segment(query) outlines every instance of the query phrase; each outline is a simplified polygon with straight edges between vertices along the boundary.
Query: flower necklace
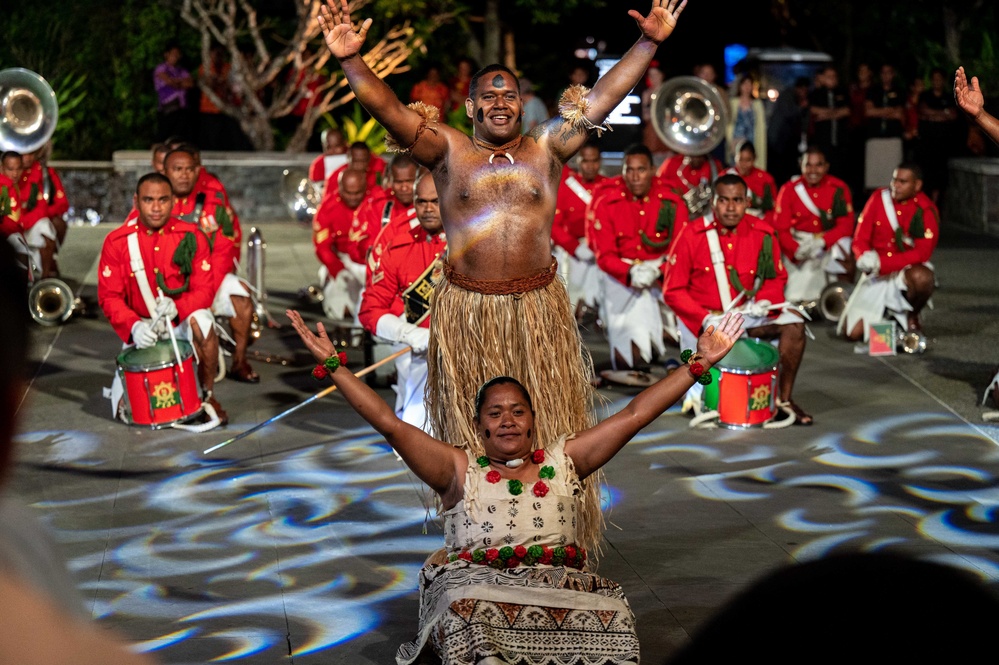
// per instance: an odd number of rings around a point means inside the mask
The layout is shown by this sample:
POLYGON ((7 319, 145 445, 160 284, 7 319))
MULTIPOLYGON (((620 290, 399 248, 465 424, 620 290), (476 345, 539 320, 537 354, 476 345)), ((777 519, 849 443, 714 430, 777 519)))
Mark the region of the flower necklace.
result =
MULTIPOLYGON (((542 466, 538 473, 539 479, 532 487, 532 493, 538 497, 545 497, 550 488, 543 481, 554 478, 555 471, 553 466, 542 466)), ((506 482, 509 493, 514 496, 522 494, 525 485, 520 479, 511 479, 506 482)), ((545 451, 540 449, 534 451, 530 456, 533 463, 540 465, 545 462, 545 451)), ((498 484, 502 478, 498 470, 491 470, 486 473, 485 479, 492 484, 498 484)), ((477 464, 484 469, 490 465, 490 459, 484 455, 476 459, 477 464)))

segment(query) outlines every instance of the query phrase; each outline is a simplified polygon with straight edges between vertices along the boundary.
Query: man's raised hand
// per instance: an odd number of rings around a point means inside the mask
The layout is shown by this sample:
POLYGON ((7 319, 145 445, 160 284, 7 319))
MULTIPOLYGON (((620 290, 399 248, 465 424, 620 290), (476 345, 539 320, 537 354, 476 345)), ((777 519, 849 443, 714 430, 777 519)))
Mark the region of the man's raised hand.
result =
POLYGON ((658 44, 669 37, 676 25, 678 19, 686 4, 687 0, 653 0, 653 5, 648 15, 643 17, 637 10, 631 10, 627 13, 636 21, 644 37, 658 44))
POLYGON ((317 331, 316 335, 309 329, 298 312, 290 309, 285 311, 292 323, 293 327, 300 337, 304 344, 313 355, 317 362, 321 363, 327 358, 336 353, 336 347, 329 338, 322 323, 317 324, 317 331))
POLYGON ((326 44, 333 56, 342 61, 358 54, 372 23, 372 18, 365 19, 356 31, 350 19, 348 4, 347 0, 327 0, 320 7, 318 18, 319 25, 323 32, 326 44))
POLYGON ((955 100, 962 110, 973 118, 977 118, 984 108, 984 97, 980 89, 977 77, 972 77, 970 86, 963 67, 959 67, 955 75, 954 90, 955 100))

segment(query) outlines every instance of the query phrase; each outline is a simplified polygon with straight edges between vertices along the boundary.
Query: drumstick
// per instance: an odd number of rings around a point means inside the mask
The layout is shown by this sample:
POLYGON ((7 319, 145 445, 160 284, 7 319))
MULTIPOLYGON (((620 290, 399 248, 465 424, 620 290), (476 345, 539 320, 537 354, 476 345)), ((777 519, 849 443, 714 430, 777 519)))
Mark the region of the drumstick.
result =
MULTIPOLYGON (((270 424, 335 391, 338 386, 332 385, 302 402, 267 420, 231 438, 205 450, 202 454, 208 454, 238 440, 244 438, 270 424)), ((407 346, 399 351, 361 370, 354 375, 357 377, 361 377, 373 371, 379 367, 411 351, 411 347, 407 346)))
MULTIPOLYGON (((180 374, 183 373, 184 369, 173 327, 169 320, 165 322, 168 330, 180 374)), ((157 288, 158 297, 161 299, 165 297, 161 288, 157 288)))

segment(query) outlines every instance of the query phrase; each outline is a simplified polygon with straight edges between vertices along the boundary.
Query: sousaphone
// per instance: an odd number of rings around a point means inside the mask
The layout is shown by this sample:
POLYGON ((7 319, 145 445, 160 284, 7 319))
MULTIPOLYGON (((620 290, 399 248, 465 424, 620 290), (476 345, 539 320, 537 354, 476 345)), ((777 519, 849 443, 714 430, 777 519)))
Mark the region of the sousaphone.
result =
MULTIPOLYGON (((651 95, 650 117, 653 128, 665 144, 676 153, 686 156, 706 155, 716 148, 725 138, 729 112, 722 92, 714 85, 695 76, 682 76, 670 79, 661 84, 651 95)), ((693 217, 702 214, 710 204, 713 196, 713 182, 691 190, 684 196, 693 217)))
MULTIPOLYGON (((0 71, 0 151, 13 151, 23 154, 33 152, 46 144, 54 132, 58 119, 58 105, 54 91, 44 78, 32 71, 22 68, 10 68, 0 71)), ((29 294, 29 312, 36 322, 44 326, 56 326, 66 321, 83 305, 68 284, 57 278, 38 279, 40 270, 32 258, 32 251, 25 245, 17 250, 23 256, 31 284, 29 294)))

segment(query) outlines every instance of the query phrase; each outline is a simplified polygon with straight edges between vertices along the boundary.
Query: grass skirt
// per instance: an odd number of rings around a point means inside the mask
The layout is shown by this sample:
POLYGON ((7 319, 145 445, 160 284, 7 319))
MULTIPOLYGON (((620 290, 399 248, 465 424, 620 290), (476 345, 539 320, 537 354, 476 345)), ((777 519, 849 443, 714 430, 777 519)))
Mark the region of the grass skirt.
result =
MULTIPOLYGON (((470 448, 476 457, 485 451, 476 435, 474 399, 478 388, 488 380, 501 375, 511 376, 521 382, 530 393, 536 417, 537 440, 547 447, 554 445, 560 437, 587 429, 594 424, 593 361, 582 343, 564 284, 558 278, 542 288, 510 295, 489 295, 467 290, 443 279, 436 289, 432 304, 428 357, 427 409, 434 437, 470 448)), ((603 524, 599 501, 599 485, 601 474, 597 472, 583 482, 584 492, 581 508, 580 544, 594 554, 598 553, 603 524)))

